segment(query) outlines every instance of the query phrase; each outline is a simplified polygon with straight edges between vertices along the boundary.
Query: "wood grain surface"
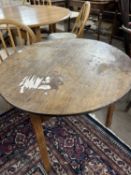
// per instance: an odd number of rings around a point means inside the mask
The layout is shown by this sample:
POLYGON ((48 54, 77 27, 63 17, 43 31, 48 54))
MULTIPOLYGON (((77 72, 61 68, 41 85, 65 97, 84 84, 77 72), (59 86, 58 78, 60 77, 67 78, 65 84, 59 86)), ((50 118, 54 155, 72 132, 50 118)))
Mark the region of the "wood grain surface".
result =
POLYGON ((52 6, 45 5, 47 6, 38 5, 34 6, 36 5, 29 6, 31 5, 24 6, 20 5, 22 6, 14 6, 0 7, 0 19, 8 18, 13 19, 17 21, 22 23, 31 27, 38 27, 44 25, 53 24, 63 20, 69 17, 70 13, 71 12, 67 9, 62 7, 52 6))
POLYGON ((131 87, 131 61, 128 56, 121 51, 105 43, 93 40, 81 39, 60 40, 50 41, 33 45, 20 52, 9 57, 5 62, 1 64, 0 71, 0 93, 8 102, 17 107, 26 111, 39 114, 52 115, 62 115, 81 114, 87 112, 92 111, 110 104, 119 99, 129 91, 131 87))

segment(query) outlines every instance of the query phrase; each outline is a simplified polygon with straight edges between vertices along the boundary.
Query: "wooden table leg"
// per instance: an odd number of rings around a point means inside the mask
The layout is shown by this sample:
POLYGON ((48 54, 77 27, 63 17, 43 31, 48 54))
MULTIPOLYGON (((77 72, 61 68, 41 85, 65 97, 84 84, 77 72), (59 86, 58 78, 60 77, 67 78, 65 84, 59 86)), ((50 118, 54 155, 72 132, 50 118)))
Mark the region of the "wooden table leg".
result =
POLYGON ((100 40, 101 27, 102 21, 103 12, 100 12, 98 16, 98 23, 97 36, 97 40, 100 40))
POLYGON ((112 105, 109 105, 107 113, 105 125, 108 127, 110 127, 112 123, 113 111, 114 113, 115 108, 115 104, 110 104, 112 105))
POLYGON ((36 38, 37 42, 40 42, 41 40, 41 34, 40 27, 34 27, 33 30, 35 33, 36 34, 36 38))
POLYGON ((50 169, 51 168, 48 156, 48 153, 46 147, 45 137, 43 131, 42 125, 41 116, 37 115, 30 115, 31 120, 36 136, 37 141, 39 148, 41 157, 44 164, 45 170, 48 172, 50 169))

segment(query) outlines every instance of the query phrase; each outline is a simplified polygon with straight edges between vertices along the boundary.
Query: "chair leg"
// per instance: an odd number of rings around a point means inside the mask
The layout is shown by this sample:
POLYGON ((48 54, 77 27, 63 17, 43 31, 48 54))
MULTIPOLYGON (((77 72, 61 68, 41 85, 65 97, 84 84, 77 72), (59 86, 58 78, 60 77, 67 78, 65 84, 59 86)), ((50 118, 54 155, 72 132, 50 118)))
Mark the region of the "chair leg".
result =
POLYGON ((67 23, 68 21, 68 23, 67 26, 68 24, 67 31, 70 32, 71 30, 71 20, 69 16, 67 23))
POLYGON ((56 31, 56 24, 51 24, 50 26, 49 24, 49 29, 50 33, 55 33, 56 31))
POLYGON ((98 25, 97 36, 97 40, 100 40, 100 35, 101 29, 102 19, 102 15, 103 15, 101 11, 98 16, 98 25))
POLYGON ((131 101, 130 101, 127 106, 125 110, 127 113, 131 107, 131 101))
POLYGON ((117 13, 119 12, 115 11, 114 17, 112 25, 111 33, 109 39, 109 44, 112 44, 112 40, 116 29, 117 15, 117 13))
POLYGON ((110 127, 112 123, 113 111, 114 113, 115 108, 115 104, 110 104, 112 105, 109 105, 107 112, 106 120, 105 125, 108 127, 110 127))

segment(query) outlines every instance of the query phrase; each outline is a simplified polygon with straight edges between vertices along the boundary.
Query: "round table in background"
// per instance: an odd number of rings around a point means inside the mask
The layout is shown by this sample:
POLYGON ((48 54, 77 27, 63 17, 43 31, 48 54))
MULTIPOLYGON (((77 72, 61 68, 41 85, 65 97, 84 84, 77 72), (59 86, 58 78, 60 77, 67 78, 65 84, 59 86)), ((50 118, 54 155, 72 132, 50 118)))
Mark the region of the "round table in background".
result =
POLYGON ((62 21, 66 19, 70 16, 70 10, 62 7, 55 6, 41 5, 11 5, 13 6, 0 7, 0 19, 7 18, 13 19, 24 24, 24 25, 28 25, 30 27, 35 29, 39 29, 40 26, 48 25, 50 24, 54 24, 58 22, 62 21))
POLYGON ((128 56, 121 51, 105 43, 93 40, 81 39, 63 40, 58 40, 35 44, 26 48, 22 51, 11 56, 1 64, 0 73, 1 74, 0 81, 0 93, 8 102, 14 106, 30 113, 33 126, 34 127, 42 158, 45 167, 48 172, 49 169, 49 163, 41 122, 41 116, 44 119, 51 116, 61 116, 81 114, 92 111, 110 104, 118 100, 130 90, 131 86, 131 61, 128 56))

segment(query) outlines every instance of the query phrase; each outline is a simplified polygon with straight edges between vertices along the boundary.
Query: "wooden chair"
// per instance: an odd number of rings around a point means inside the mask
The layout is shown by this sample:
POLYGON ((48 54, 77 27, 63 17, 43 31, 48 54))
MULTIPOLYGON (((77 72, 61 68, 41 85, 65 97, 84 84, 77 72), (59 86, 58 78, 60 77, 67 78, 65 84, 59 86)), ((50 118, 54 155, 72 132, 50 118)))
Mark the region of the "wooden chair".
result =
MULTIPOLYGON (((115 2, 115 0, 90 0, 91 4, 92 9, 91 7, 91 13, 92 15, 96 15, 98 19, 97 34, 97 40, 100 40, 101 28, 102 23, 103 19, 103 15, 105 10, 108 9, 108 8, 110 4, 114 4, 115 2)), ((113 23, 112 24, 113 26, 113 23)))
MULTIPOLYGON (((15 21, 10 19, 3 19, 1 20, 0 21, 0 63, 1 63, 10 55, 18 51, 18 52, 23 48, 25 44, 31 44, 36 41, 36 39, 35 35, 31 29, 29 27, 15 21), (16 43, 16 36, 19 43, 16 43), (18 44, 18 48, 16 45, 18 44), (15 37, 14 35, 15 33, 15 37)), ((7 111, 13 107, 8 103, 0 96, 0 113, 6 112, 7 111)))
POLYGON ((13 53, 18 51, 19 49, 20 48, 27 44, 33 44, 31 43, 35 42, 36 38, 34 33, 29 27, 15 21, 11 19, 1 19, 0 22, 0 47, 1 45, 0 56, 2 62, 5 58, 6 58, 13 53), (16 46, 17 44, 17 48, 16 46))
POLYGON ((49 35, 49 39, 56 39, 69 38, 82 37, 84 29, 84 27, 88 19, 90 12, 90 2, 88 1, 86 1, 83 5, 80 11, 79 15, 76 19, 74 26, 71 33, 67 32, 59 33, 53 33, 49 35))
POLYGON ((51 0, 23 0, 23 4, 26 5, 24 4, 37 5, 51 5, 51 0))
POLYGON ((67 31, 70 32, 72 27, 72 25, 71 24, 75 21, 73 20, 77 20, 76 19, 79 15, 80 10, 83 5, 85 2, 86 1, 78 0, 69 0, 71 1, 66 1, 68 2, 67 5, 70 10, 71 10, 69 20, 68 18, 67 25, 67 31))

